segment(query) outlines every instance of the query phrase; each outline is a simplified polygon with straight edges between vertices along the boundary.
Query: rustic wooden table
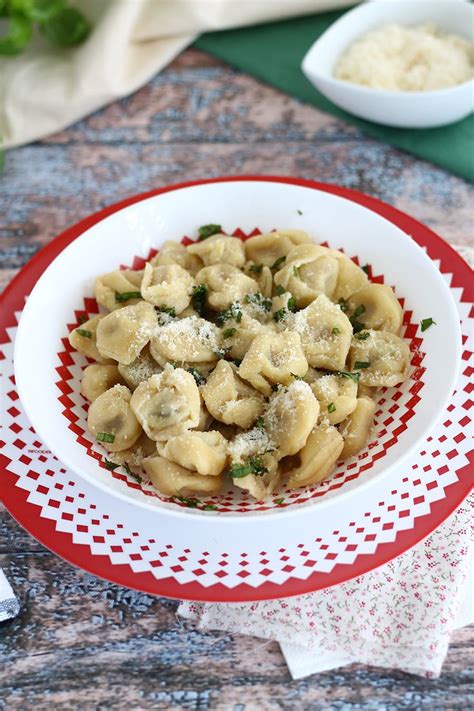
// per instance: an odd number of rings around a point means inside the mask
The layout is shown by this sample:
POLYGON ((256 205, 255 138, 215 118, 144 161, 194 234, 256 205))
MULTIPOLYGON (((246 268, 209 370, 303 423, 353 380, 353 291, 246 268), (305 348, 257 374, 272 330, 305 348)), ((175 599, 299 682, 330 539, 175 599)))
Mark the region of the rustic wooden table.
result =
MULTIPOLYGON (((285 174, 336 183, 367 192, 393 204, 430 225, 454 245, 474 245, 471 205, 474 190, 469 184, 429 164, 367 138, 356 129, 264 85, 195 50, 188 50, 143 89, 44 141, 9 152, 0 182, 0 283, 3 287, 40 247, 73 222, 110 203, 140 191, 193 178, 238 174, 285 174)), ((21 600, 20 616, 0 626, 0 709, 126 709, 258 709, 465 709, 474 705, 474 626, 455 633, 441 678, 429 681, 406 674, 355 665, 293 683, 277 644, 228 634, 195 631, 176 620, 177 603, 124 589, 77 570, 45 549, 0 511, 0 562, 21 600)))

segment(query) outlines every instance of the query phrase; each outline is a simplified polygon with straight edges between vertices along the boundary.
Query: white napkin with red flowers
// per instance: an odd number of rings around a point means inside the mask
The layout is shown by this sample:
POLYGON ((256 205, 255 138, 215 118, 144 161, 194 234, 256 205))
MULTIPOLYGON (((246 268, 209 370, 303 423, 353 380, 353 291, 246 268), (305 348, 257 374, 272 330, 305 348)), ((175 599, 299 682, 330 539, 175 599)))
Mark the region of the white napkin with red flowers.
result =
POLYGON ((292 676, 296 679, 356 662, 405 671, 429 677, 439 676, 447 651, 452 630, 474 621, 474 610, 472 580, 473 562, 472 545, 472 525, 474 498, 468 500, 425 541, 384 566, 352 581, 321 591, 293 598, 245 604, 199 603, 182 602, 178 610, 179 616, 196 622, 198 629, 212 629, 244 634, 279 642, 292 676))

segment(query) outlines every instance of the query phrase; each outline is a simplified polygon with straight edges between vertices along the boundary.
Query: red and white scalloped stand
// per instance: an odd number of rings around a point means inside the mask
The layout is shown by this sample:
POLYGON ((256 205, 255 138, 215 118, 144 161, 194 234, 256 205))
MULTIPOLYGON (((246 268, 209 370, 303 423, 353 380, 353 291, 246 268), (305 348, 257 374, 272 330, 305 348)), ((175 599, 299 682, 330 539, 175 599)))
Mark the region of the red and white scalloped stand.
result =
POLYGON ((218 179, 171 186, 125 200, 88 217, 59 236, 31 260, 3 293, 0 320, 0 443, 1 491, 3 503, 20 524, 42 543, 68 561, 92 573, 122 585, 158 595, 201 601, 241 602, 291 596, 332 586, 367 572, 396 557, 431 533, 465 498, 473 486, 474 458, 469 439, 473 365, 472 328, 473 277, 470 268, 442 239, 420 223, 376 199, 343 188, 295 179, 274 177, 218 179), (283 528, 280 539, 264 549, 221 551, 217 540, 205 551, 192 542, 174 539, 166 530, 156 530, 154 514, 112 497, 65 469, 56 457, 39 441, 21 409, 13 374, 13 345, 17 323, 24 301, 42 272, 65 247, 88 228, 114 212, 150 196, 205 182, 225 182, 245 179, 299 185, 339 195, 383 216, 414 238, 438 266, 450 288, 458 308, 463 336, 463 362, 459 380, 446 413, 416 456, 400 470, 364 491, 363 499, 338 509, 337 523, 315 513, 315 525, 299 542, 288 541, 283 528))

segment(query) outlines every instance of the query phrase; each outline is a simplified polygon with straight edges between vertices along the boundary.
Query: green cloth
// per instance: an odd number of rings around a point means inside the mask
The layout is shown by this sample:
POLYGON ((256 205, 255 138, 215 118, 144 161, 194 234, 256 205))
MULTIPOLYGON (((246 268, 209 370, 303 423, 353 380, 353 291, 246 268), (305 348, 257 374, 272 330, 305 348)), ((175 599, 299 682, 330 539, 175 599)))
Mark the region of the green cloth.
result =
POLYGON ((474 181, 474 114, 454 124, 444 127, 428 129, 404 129, 382 126, 355 117, 338 108, 316 90, 303 74, 300 68, 303 57, 313 43, 343 12, 332 11, 325 13, 245 28, 209 33, 202 36, 195 42, 195 46, 256 77, 300 99, 359 127, 369 135, 430 161, 469 180, 474 181))

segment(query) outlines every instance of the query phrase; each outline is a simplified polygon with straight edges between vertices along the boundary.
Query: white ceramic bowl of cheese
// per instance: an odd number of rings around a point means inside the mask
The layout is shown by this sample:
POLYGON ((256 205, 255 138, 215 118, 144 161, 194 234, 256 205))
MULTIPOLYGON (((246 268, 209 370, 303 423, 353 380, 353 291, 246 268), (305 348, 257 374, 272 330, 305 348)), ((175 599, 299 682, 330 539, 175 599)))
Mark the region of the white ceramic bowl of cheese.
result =
POLYGON ((339 80, 334 77, 334 68, 340 56, 354 41, 369 31, 382 25, 392 23, 409 26, 432 23, 446 32, 474 42, 474 6, 464 0, 420 0, 413 2, 401 0, 374 0, 357 7, 343 15, 313 44, 303 60, 302 69, 305 75, 318 90, 335 104, 354 115, 374 122, 391 126, 409 128, 428 128, 450 124, 467 116, 474 110, 474 80, 469 80, 461 84, 443 89, 427 91, 391 91, 371 88, 339 80))

